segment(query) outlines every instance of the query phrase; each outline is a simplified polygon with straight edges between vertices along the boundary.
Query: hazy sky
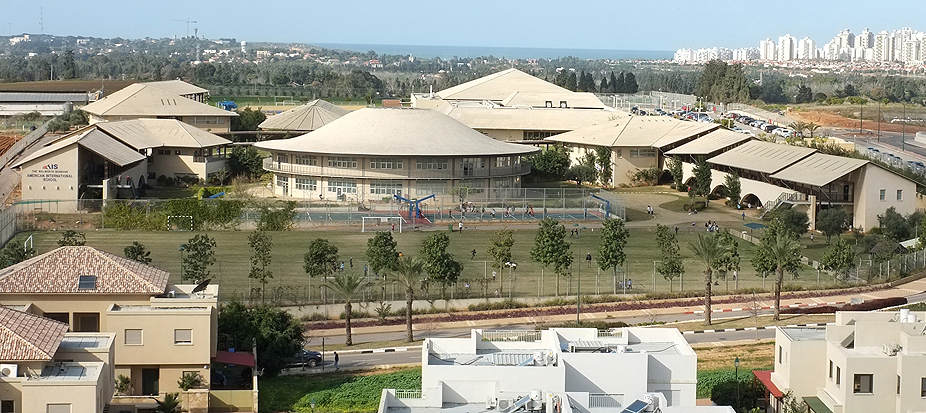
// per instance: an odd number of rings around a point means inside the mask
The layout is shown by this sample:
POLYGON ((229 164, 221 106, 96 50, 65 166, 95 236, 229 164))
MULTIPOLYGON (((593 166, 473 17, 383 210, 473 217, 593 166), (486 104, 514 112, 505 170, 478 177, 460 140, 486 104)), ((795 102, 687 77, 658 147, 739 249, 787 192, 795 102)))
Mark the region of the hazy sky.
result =
POLYGON ((164 0, 149 2, 133 0, 92 0, 84 2, 41 0, 0 0, 0 34, 40 33, 40 13, 45 34, 135 38, 185 36, 188 24, 179 20, 191 19, 190 34, 196 27, 207 38, 231 37, 247 41, 475 46, 598 49, 673 50, 683 47, 756 47, 761 39, 789 34, 798 38, 809 36, 822 46, 842 29, 849 28, 856 34, 866 27, 875 32, 909 27, 926 31, 926 6, 922 0, 897 0, 880 3, 869 0, 686 1, 670 0, 554 1, 550 0, 378 1, 365 0, 293 1, 289 0, 263 1, 164 0))

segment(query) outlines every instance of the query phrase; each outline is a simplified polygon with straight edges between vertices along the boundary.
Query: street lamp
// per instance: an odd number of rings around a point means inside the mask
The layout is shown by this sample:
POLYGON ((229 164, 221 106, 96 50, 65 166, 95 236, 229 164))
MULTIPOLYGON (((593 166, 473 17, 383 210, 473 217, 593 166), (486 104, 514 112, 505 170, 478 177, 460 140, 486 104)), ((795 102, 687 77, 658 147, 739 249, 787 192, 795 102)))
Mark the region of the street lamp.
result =
POLYGON ((186 249, 187 245, 185 244, 181 244, 179 248, 180 259, 181 269, 181 279, 184 279, 185 272, 183 258, 183 254, 186 249))
POLYGON ((734 360, 736 385, 737 391, 736 396, 737 408, 740 407, 740 384, 738 378, 738 369, 740 362, 740 361, 737 355, 734 360))

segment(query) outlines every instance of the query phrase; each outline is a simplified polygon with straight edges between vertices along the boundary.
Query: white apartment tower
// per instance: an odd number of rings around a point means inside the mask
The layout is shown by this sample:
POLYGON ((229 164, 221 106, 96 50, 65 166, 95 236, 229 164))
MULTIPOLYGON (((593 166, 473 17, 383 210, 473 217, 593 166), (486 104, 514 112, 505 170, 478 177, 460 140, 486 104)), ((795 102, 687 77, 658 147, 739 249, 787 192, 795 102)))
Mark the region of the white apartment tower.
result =
POLYGON ((856 47, 864 49, 868 48, 872 48, 874 44, 874 33, 870 32, 868 28, 865 28, 856 39, 856 47))
POLYGON ((805 37, 798 42, 797 47, 797 54, 796 58, 799 60, 811 60, 815 58, 816 46, 815 42, 809 37, 805 37))
POLYGON ((775 42, 768 38, 760 42, 759 52, 761 60, 773 60, 777 59, 777 48, 775 42))
POLYGON ((873 59, 877 61, 885 62, 893 60, 893 38, 887 31, 882 31, 875 36, 873 50, 873 59))
POLYGON ((778 44, 778 51, 777 60, 782 61, 787 61, 794 60, 796 55, 795 44, 795 38, 791 36, 786 34, 787 35, 779 37, 778 44))

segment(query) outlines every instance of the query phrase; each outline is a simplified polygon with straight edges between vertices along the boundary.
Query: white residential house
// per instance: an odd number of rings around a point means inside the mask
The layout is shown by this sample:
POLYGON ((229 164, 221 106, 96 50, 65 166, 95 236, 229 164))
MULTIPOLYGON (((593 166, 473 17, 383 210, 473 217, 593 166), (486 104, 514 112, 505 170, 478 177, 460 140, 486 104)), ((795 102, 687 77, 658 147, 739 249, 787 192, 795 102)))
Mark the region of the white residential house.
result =
POLYGON ((474 330, 468 338, 428 338, 422 345, 422 389, 383 389, 379 412, 512 412, 516 411, 621 413, 626 412, 661 411, 665 413, 690 413, 733 412, 732 407, 696 406, 696 354, 677 329, 659 328, 625 328, 606 330, 583 328, 556 328, 542 331, 492 331, 474 330))
POLYGON ((913 312, 902 310, 891 312, 837 312, 835 324, 822 328, 800 328, 780 327, 776 329, 774 372, 754 372, 770 394, 770 412, 778 412, 784 395, 789 391, 813 413, 926 412, 926 334, 926 312, 913 312))

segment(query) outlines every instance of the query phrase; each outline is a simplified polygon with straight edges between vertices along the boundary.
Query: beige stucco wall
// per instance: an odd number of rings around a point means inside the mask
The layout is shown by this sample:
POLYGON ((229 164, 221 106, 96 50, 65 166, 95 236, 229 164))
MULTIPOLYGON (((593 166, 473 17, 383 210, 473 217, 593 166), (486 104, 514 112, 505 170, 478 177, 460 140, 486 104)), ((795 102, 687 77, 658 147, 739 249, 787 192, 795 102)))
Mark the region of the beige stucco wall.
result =
POLYGON ((787 335, 777 329, 775 340, 775 354, 774 371, 772 375, 773 382, 784 392, 792 390, 796 396, 800 397, 816 395, 817 388, 822 387, 827 376, 828 364, 824 361, 826 350, 826 340, 817 340, 791 341, 787 335), (783 360, 779 363, 778 353, 778 346, 782 347, 783 360))
MULTIPOLYGON (((229 132, 230 128, 231 119, 233 116, 222 117, 210 116, 210 118, 218 119, 222 123, 210 124, 194 123, 194 117, 185 116, 180 117, 180 121, 191 125, 211 133, 222 133, 229 132)), ((108 122, 130 120, 137 119, 152 118, 152 116, 99 116, 90 114, 89 123, 92 124, 103 122, 108 122)))
POLYGON ((62 381, 50 381, 40 380, 23 382, 22 404, 24 413, 39 413, 46 412, 48 404, 66 404, 70 405, 72 413, 95 412, 102 412, 104 407, 109 401, 111 393, 104 393, 108 385, 103 381, 108 378, 98 374, 96 380, 62 381))
POLYGON ((4 305, 21 305, 32 304, 31 311, 38 316, 47 313, 69 313, 73 329, 74 313, 100 313, 100 331, 109 331, 107 323, 107 311, 113 302, 117 302, 123 305, 147 305, 150 299, 150 295, 116 295, 94 294, 37 294, 33 295, 23 294, 0 294, 0 302, 4 305))
POLYGON ((107 331, 116 333, 115 353, 116 351, 116 365, 197 365, 201 367, 209 364, 215 348, 214 336, 212 332, 214 308, 208 307, 203 309, 175 310, 159 310, 155 309, 133 311, 129 310, 111 311, 107 313, 107 331), (174 344, 174 329, 193 329, 192 344, 174 344), (125 345, 125 329, 142 329, 142 345, 125 345))
POLYGON ((78 145, 71 145, 31 161, 22 165, 21 169, 22 191, 22 198, 26 200, 43 200, 76 199, 78 191, 78 145))
POLYGON ((208 162, 194 162, 194 153, 198 151, 200 154, 205 153, 203 149, 187 148, 165 147, 156 149, 152 156, 154 160, 148 166, 148 170, 155 173, 156 177, 163 175, 169 177, 173 177, 177 174, 181 175, 194 174, 203 179, 207 177, 208 174, 219 170, 226 166, 226 159, 206 158, 208 162), (166 155, 158 154, 157 150, 169 150, 171 155, 166 155), (177 151, 180 151, 180 155, 177 155, 177 151))
POLYGON ((871 228, 879 226, 877 216, 884 213, 891 206, 895 207, 897 212, 905 216, 914 212, 916 207, 916 190, 915 183, 869 163, 863 169, 860 174, 859 181, 855 189, 856 198, 853 225, 867 230, 871 228), (897 201, 896 195, 897 190, 903 190, 903 200, 897 201), (880 201, 880 193, 881 189, 885 190, 885 201, 880 201))
POLYGON ((631 149, 648 149, 646 148, 614 147, 612 149, 613 172, 612 179, 613 185, 630 184, 631 180, 628 174, 641 170, 654 167, 659 165, 658 158, 658 150, 654 149, 657 156, 651 157, 631 157, 631 149))

